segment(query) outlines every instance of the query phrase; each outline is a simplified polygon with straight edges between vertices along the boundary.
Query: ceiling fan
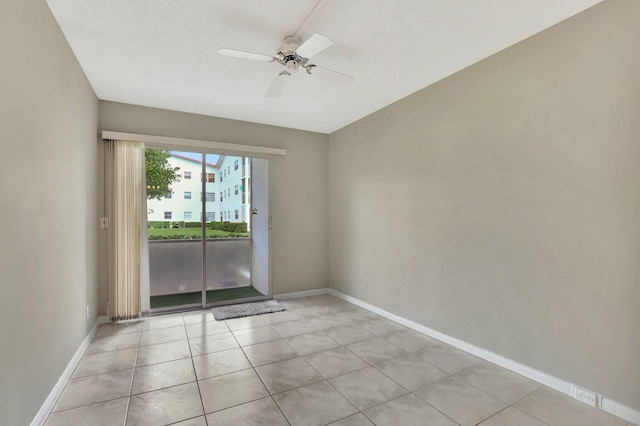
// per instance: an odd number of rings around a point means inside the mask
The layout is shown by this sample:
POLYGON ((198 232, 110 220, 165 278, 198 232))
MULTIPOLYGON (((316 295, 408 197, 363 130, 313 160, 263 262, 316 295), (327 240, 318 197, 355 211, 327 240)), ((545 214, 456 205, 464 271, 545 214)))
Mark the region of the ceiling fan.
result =
POLYGON ((277 76, 265 94, 266 97, 277 97, 291 76, 295 74, 302 68, 310 75, 315 75, 330 81, 350 81, 354 78, 342 73, 311 63, 311 58, 331 46, 333 42, 327 37, 319 33, 315 33, 303 42, 299 35, 311 19, 323 6, 326 0, 320 0, 294 35, 285 37, 282 44, 273 56, 226 48, 222 48, 217 51, 221 55, 266 62, 276 62, 285 67, 277 76))

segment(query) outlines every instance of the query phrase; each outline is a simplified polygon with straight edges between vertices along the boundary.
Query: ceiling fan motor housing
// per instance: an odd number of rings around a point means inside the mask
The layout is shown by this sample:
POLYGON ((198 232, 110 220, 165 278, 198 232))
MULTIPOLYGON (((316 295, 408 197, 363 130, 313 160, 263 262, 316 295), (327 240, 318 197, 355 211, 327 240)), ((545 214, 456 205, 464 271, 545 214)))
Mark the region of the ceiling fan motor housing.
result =
POLYGON ((303 43, 300 38, 293 36, 288 36, 283 39, 283 44, 277 49, 277 54, 285 53, 291 53, 295 54, 296 49, 303 43))
POLYGON ((305 67, 308 61, 308 59, 301 56, 296 53, 296 49, 301 45, 301 40, 294 36, 289 36, 284 38, 284 42, 278 49, 276 53, 275 58, 280 64, 286 67, 289 74, 295 73, 300 66, 305 67))

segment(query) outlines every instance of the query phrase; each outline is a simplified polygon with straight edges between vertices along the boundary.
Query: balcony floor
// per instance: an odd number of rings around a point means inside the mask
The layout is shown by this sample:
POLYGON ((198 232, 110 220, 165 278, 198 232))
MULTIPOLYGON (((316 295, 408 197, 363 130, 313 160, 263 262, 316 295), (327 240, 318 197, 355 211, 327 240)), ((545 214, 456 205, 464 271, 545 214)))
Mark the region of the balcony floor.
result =
MULTIPOLYGON (((151 296, 150 301, 150 305, 151 309, 178 306, 190 304, 196 304, 201 303, 201 292, 192 292, 188 293, 173 294, 158 296, 151 296)), ((213 303, 223 301, 264 296, 251 286, 245 286, 226 289, 212 290, 207 290, 207 303, 213 303)))

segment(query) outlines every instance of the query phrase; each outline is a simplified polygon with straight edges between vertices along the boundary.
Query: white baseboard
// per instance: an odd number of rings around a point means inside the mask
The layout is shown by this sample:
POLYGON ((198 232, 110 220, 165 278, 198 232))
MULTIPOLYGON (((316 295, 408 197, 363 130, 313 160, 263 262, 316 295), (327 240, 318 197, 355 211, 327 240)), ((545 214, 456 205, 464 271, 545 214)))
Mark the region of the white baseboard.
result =
MULTIPOLYGON (((571 396, 572 383, 566 381, 513 360, 442 333, 420 324, 389 312, 356 298, 331 289, 330 293, 346 301, 370 311, 409 328, 443 342, 531 379, 551 388, 571 396)), ((602 396, 601 409, 628 421, 640 425, 640 411, 608 398, 602 396)))
POLYGON ((636 425, 640 425, 640 411, 636 410, 614 400, 604 397, 602 397, 601 404, 601 409, 624 419, 636 425))
POLYGON ((32 426, 39 426, 43 425, 58 399, 64 388, 67 382, 73 373, 90 343, 96 333, 98 328, 101 324, 108 323, 108 317, 104 316, 99 316, 94 325, 82 342, 53 388, 43 404, 30 424, 32 426))
POLYGON ((294 299, 299 298, 326 294, 330 294, 331 290, 328 288, 321 288, 319 289, 315 289, 303 291, 286 293, 276 294, 273 295, 273 299, 282 300, 294 299))

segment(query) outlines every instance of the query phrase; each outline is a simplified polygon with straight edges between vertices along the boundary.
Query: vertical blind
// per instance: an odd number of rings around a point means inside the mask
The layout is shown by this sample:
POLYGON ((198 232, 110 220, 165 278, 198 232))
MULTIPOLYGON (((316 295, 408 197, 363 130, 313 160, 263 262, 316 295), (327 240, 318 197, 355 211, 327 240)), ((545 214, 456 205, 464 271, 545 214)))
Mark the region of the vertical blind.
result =
POLYGON ((144 144, 139 142, 116 141, 111 143, 112 168, 111 173, 111 200, 109 245, 109 316, 112 321, 132 319, 140 317, 141 310, 140 295, 141 278, 146 277, 140 267, 145 265, 141 235, 143 222, 146 217, 146 202, 144 144))

